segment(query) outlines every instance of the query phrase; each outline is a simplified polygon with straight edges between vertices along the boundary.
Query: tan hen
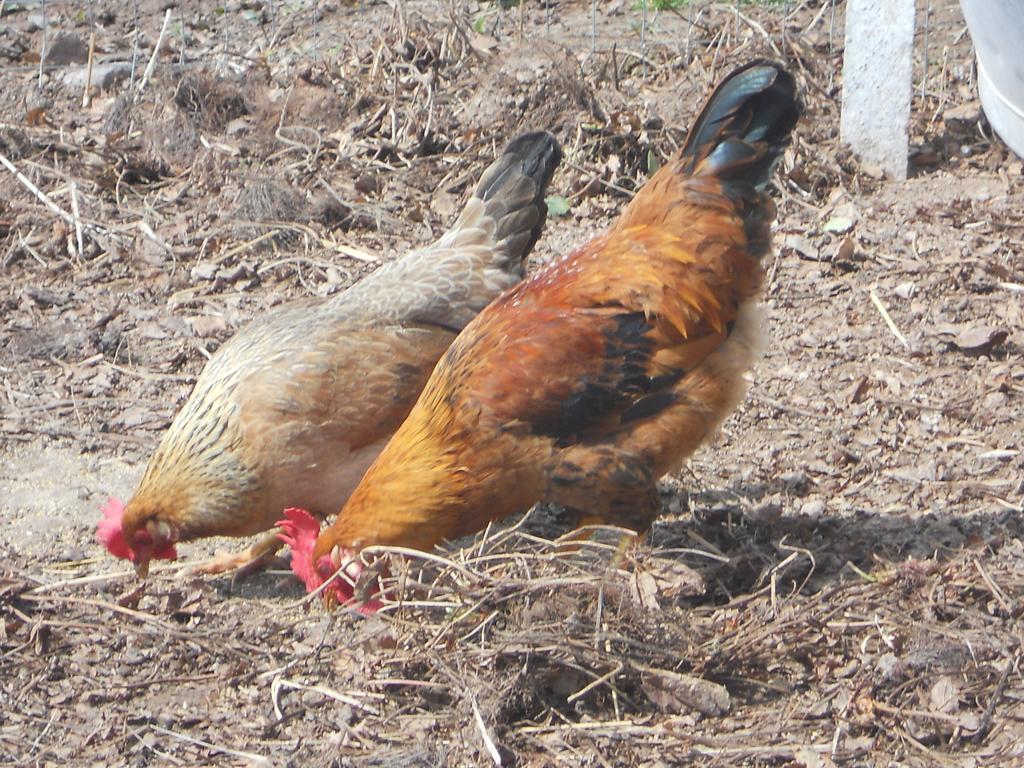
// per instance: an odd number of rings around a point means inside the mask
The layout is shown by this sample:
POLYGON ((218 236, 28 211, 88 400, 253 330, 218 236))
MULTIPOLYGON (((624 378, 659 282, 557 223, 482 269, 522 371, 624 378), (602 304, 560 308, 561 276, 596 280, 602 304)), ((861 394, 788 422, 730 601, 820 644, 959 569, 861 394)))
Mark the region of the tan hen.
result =
MULTIPOLYGON (((219 349, 198 379, 195 389, 164 435, 134 495, 123 509, 115 499, 108 503, 97 534, 112 554, 131 559, 143 576, 152 558, 176 558, 175 544, 211 536, 244 536, 270 529, 286 507, 299 506, 319 515, 336 512, 409 411, 435 364, 457 334, 490 300, 522 278, 524 260, 540 235, 546 216, 545 190, 561 157, 556 140, 544 132, 517 137, 486 171, 454 226, 435 243, 386 265, 340 295, 294 302, 254 320, 219 349)), ((205 569, 214 572, 254 562, 280 545, 272 535, 239 555, 219 558, 205 569)))

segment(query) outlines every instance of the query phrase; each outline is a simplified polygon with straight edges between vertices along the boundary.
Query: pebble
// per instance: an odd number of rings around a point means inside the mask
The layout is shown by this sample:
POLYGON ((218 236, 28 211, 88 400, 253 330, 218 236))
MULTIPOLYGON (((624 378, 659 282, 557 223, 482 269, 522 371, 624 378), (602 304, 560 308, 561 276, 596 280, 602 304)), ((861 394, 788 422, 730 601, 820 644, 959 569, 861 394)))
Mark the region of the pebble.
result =
MULTIPOLYGON (((94 64, 92 71, 90 83, 92 87, 98 87, 103 90, 108 90, 118 82, 129 77, 131 70, 131 62, 108 62, 110 63, 94 64)), ((62 74, 61 81, 65 87, 74 90, 80 90, 85 87, 86 79, 89 75, 88 67, 77 67, 62 74)))
POLYGON ((212 280, 216 276, 218 269, 216 264, 207 262, 198 264, 191 269, 190 275, 193 280, 212 280))
POLYGON ((898 666, 898 660, 894 653, 886 653, 879 657, 876 662, 876 669, 880 672, 884 679, 886 679, 895 674, 898 666))
POLYGON ((811 518, 818 518, 825 512, 826 506, 825 502, 820 499, 813 499, 804 503, 800 509, 800 515, 811 518))
POLYGON ((85 554, 83 550, 77 547, 73 547, 66 550, 59 555, 57 559, 69 562, 77 562, 85 559, 85 554))
POLYGON ((783 474, 780 478, 788 490, 795 491, 799 491, 807 486, 808 482, 808 477, 803 471, 795 471, 789 473, 783 474))
POLYGON ((983 402, 984 408, 987 410, 997 410, 1003 408, 1006 404, 1007 400, 1007 396, 1004 392, 994 391, 986 395, 983 402))
POLYGON ((895 287, 894 292, 896 295, 903 299, 908 299, 912 297, 916 291, 916 287, 915 283, 911 281, 901 283, 895 287))
POLYGON ((302 692, 301 700, 304 706, 315 706, 321 704, 325 699, 324 695, 316 691, 309 690, 302 692))
POLYGON ((781 505, 775 502, 768 502, 756 508, 751 511, 750 516, 753 521, 759 524, 767 524, 778 520, 782 515, 783 509, 781 505))
POLYGON ((85 42, 75 34, 63 32, 57 34, 48 44, 42 58, 47 65, 62 65, 78 63, 85 63, 88 59, 88 48, 85 42))

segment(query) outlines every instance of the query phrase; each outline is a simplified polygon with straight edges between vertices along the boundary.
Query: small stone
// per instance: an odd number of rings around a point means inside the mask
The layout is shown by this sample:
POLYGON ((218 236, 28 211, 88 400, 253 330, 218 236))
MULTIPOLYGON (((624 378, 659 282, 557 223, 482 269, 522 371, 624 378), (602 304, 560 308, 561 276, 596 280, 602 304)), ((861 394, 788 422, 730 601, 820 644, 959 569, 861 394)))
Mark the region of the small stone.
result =
POLYGON ((850 218, 845 216, 833 215, 822 227, 823 231, 839 234, 846 234, 854 227, 854 221, 850 218))
POLYGON ((782 515, 783 509, 780 504, 773 502, 768 502, 752 510, 750 514, 751 520, 759 524, 768 524, 777 521, 782 515))
POLYGON ((251 266, 243 261, 232 266, 219 269, 216 274, 217 279, 229 283, 234 283, 243 278, 250 276, 252 272, 251 266))
POLYGON ((85 42, 74 34, 61 32, 57 34, 48 44, 42 56, 44 63, 48 65, 64 65, 76 63, 85 63, 88 59, 88 48, 85 42))
POLYGON ((789 473, 783 474, 780 478, 787 490, 799 492, 807 488, 808 482, 808 477, 803 471, 795 471, 789 473))
POLYGON ((86 79, 90 78, 90 87, 97 87, 103 90, 108 90, 117 83, 128 78, 131 71, 131 62, 108 62, 94 65, 90 74, 88 67, 80 67, 69 70, 61 76, 62 83, 68 88, 74 90, 80 90, 85 87, 86 79))
POLYGON ((983 403, 984 409, 990 411, 1001 409, 1006 405, 1008 399, 1006 394, 998 391, 994 391, 985 396, 983 403))
POLYGON ((308 706, 316 706, 322 703, 325 697, 319 692, 311 690, 307 690, 302 693, 301 698, 303 705, 308 706))
POLYGON ((895 287, 894 292, 896 295, 903 299, 908 299, 912 297, 916 291, 916 284, 912 281, 907 281, 899 284, 895 287))
POLYGON ((946 110, 943 114, 943 120, 948 123, 954 121, 971 124, 975 123, 981 116, 981 105, 979 100, 973 99, 946 110))
POLYGON ((800 509, 800 515, 814 519, 818 518, 825 512, 826 506, 825 501, 818 499, 813 499, 804 503, 800 509))
POLYGON ((208 262, 198 264, 190 270, 190 274, 193 280, 212 280, 216 275, 218 270, 217 265, 208 262))

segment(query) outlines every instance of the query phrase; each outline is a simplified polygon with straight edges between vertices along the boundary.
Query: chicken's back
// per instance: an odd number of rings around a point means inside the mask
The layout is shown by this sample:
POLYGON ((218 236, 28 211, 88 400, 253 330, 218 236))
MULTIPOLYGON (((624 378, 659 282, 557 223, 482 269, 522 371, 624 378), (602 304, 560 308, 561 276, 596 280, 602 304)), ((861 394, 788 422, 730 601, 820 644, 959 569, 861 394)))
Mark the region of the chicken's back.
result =
POLYGON ((742 396, 746 374, 762 346, 763 327, 758 301, 764 277, 762 258, 770 251, 775 205, 765 189, 801 112, 793 77, 778 65, 757 61, 731 74, 710 97, 681 151, 643 187, 607 233, 503 295, 455 341, 442 367, 483 354, 513 362, 499 367, 470 363, 476 373, 459 379, 499 420, 533 412, 535 427, 564 443, 602 440, 614 434, 626 450, 646 456, 656 444, 673 456, 655 462, 658 475, 689 453, 742 396), (671 410, 698 413, 706 426, 668 426, 664 439, 653 439, 647 427, 671 410), (530 383, 539 371, 548 371, 542 386, 530 383), (507 339, 508 348, 492 346, 495 338, 507 339), (706 381, 714 385, 715 395, 698 382, 706 381))

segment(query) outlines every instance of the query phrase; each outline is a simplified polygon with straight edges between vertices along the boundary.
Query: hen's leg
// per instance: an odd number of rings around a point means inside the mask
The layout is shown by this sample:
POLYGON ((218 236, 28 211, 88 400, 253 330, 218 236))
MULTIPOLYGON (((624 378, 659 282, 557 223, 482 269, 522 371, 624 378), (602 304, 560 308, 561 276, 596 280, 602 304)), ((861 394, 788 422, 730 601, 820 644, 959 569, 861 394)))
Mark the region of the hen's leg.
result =
MULTIPOLYGON (((660 500, 651 470, 643 459, 610 446, 574 446, 563 451, 546 469, 546 487, 545 500, 563 505, 577 514, 576 527, 587 525, 613 525, 636 531, 640 538, 624 537, 620 549, 620 555, 631 542, 640 543, 660 510, 660 500)), ((579 538, 586 538, 588 534, 580 532, 579 538)))
POLYGON ((276 531, 267 534, 247 549, 236 553, 220 552, 211 559, 193 567, 190 572, 200 574, 218 574, 236 570, 233 579, 242 580, 265 568, 269 561, 284 544, 278 537, 276 531))

